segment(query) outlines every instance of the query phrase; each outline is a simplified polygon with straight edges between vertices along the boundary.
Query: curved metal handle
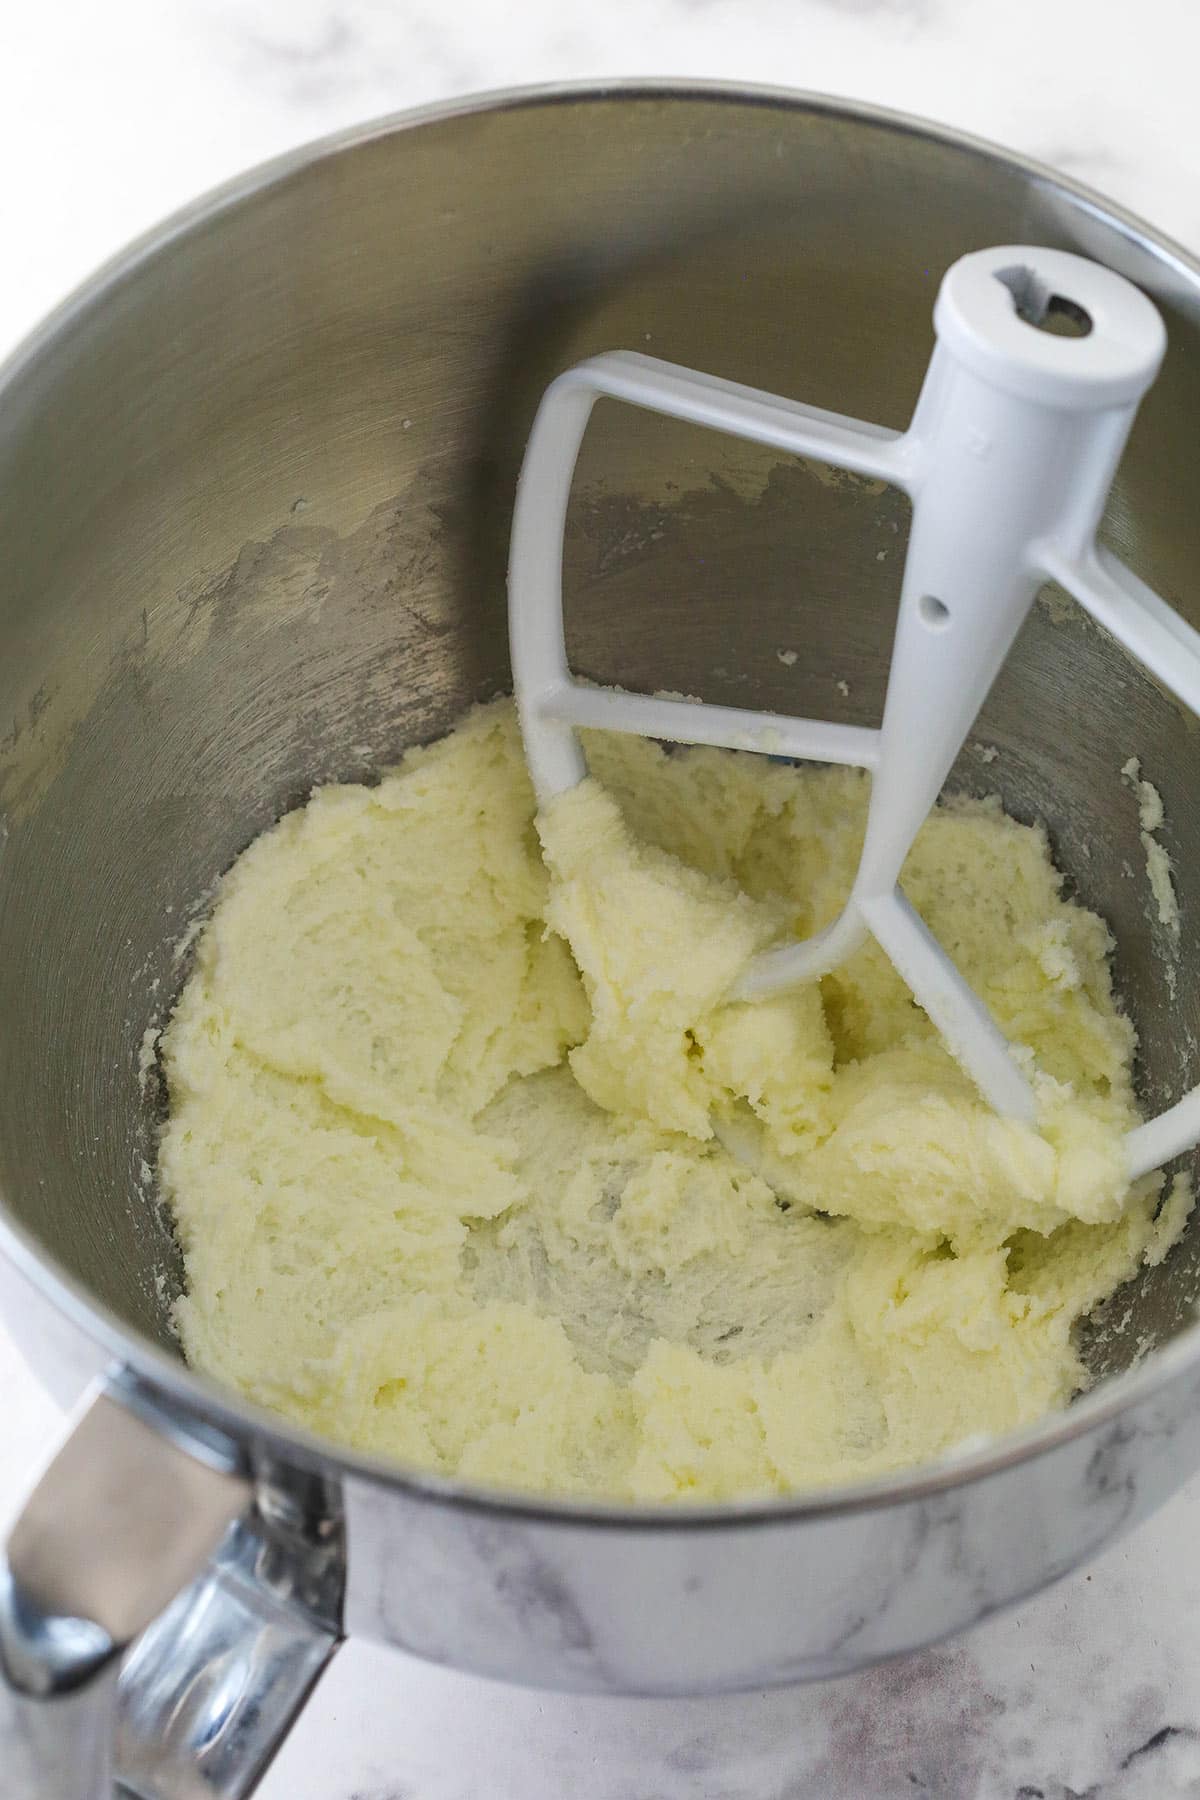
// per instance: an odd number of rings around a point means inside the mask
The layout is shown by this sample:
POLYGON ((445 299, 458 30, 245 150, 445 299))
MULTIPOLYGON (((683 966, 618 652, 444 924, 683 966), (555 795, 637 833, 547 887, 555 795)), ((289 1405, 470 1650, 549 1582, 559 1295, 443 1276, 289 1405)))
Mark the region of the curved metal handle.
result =
POLYGON ((112 1729, 119 1662, 115 1657, 93 1672, 79 1690, 36 1696, 23 1689, 6 1650, 0 1678, 0 1795, 5 1800, 97 1800, 112 1800, 112 1729))
POLYGON ((240 1800, 252 1792, 340 1638, 328 1604, 330 1581, 312 1577, 295 1549, 295 1519, 253 1513, 254 1487, 236 1465, 231 1448, 185 1444, 111 1388, 89 1397, 14 1526, 0 1561, 0 1800, 112 1800, 118 1756, 117 1709, 120 1703, 119 1761, 123 1790, 153 1800, 240 1800))

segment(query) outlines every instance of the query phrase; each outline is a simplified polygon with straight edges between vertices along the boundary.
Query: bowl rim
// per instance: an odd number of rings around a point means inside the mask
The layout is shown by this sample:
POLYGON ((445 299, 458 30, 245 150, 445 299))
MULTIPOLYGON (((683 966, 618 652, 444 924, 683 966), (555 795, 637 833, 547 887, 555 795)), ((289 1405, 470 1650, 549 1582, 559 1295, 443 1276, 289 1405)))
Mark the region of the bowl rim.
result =
MULTIPOLYGON (((1105 1379, 1062 1411, 938 1462, 837 1486, 717 1503, 623 1502, 550 1496, 458 1480, 340 1446, 227 1389, 124 1324, 39 1245, 32 1232, 10 1213, 0 1188, 0 1255, 99 1350, 113 1358, 106 1379, 150 1406, 158 1423, 198 1454, 217 1452, 241 1460, 249 1449, 334 1478, 347 1477, 456 1510, 558 1527, 671 1533, 786 1526, 913 1503, 995 1476, 1102 1427, 1200 1365, 1200 1327, 1192 1323, 1130 1370, 1105 1379), (214 1429, 226 1441, 213 1446, 214 1429)), ((376 141, 456 119, 559 105, 673 100, 802 112, 916 138, 1022 175, 1066 198, 1178 273, 1200 302, 1200 262, 1174 240, 1090 187, 988 139, 905 112, 820 92, 760 84, 666 77, 537 84, 485 90, 391 113, 327 134, 256 165, 184 205, 120 250, 75 288, 0 362, 0 401, 93 308, 176 242, 311 167, 376 141)))

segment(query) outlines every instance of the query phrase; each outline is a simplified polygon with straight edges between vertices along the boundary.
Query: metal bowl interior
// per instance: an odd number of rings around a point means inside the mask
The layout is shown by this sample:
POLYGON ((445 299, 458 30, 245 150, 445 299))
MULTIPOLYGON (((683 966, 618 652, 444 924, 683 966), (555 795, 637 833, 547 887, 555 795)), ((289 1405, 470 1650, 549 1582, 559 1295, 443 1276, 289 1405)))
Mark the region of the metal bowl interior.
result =
MULTIPOLYGON (((1193 504, 1193 422, 1200 412, 1200 272, 1142 228, 1041 172, 980 146, 881 115, 760 92, 636 90, 522 96, 379 127, 290 160, 197 207, 101 275, 11 364, 0 388, 0 823, 0 1192, 40 1256, 135 1340, 177 1353, 168 1320, 180 1259, 152 1186, 153 1143, 163 1097, 142 1045, 168 1012, 186 967, 185 942, 221 872, 259 831, 323 780, 372 780, 408 744, 442 734, 468 704, 508 688, 504 572, 514 478, 536 402, 556 371, 591 352, 627 346, 899 428, 906 424, 931 347, 931 307, 941 271, 961 253, 997 242, 1036 241, 1098 256, 1145 286, 1167 315, 1171 349, 1119 474, 1104 532, 1131 566, 1200 626, 1200 509, 1193 504)), ((597 410, 580 465, 566 545, 569 637, 576 668, 601 680, 861 723, 878 722, 903 555, 907 503, 872 484, 605 403, 597 410)), ((980 722, 953 783, 1046 823, 1074 889, 1113 926, 1117 984, 1139 1031, 1145 1100, 1159 1106, 1197 1079, 1200 997, 1164 958, 1123 764, 1134 754, 1162 793, 1182 912, 1179 971, 1200 951, 1200 734, 1186 714, 1062 596, 1047 592, 1032 613, 980 722)), ((1162 1265, 1122 1291, 1085 1331, 1091 1366, 1108 1376, 1185 1329, 1200 1291, 1200 1224, 1162 1265)))

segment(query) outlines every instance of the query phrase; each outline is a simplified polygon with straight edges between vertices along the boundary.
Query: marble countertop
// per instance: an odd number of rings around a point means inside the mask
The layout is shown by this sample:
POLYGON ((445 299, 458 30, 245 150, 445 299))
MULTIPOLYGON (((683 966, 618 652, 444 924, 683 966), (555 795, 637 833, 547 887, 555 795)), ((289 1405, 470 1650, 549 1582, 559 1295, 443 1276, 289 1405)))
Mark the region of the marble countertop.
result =
MULTIPOLYGON (((0 233, 8 248, 0 298, 0 353, 98 262, 177 204, 262 158, 361 118, 458 93, 511 83, 637 75, 716 76, 830 91, 926 114, 1010 144, 1103 189, 1194 249, 1200 247, 1200 117, 1196 92, 1200 15, 1193 0, 840 0, 562 0, 180 0, 53 0, 6 13, 0 78, 0 233)), ((536 1694, 462 1677, 355 1643, 341 1653, 260 1792, 263 1800, 784 1800, 1178 1800, 1200 1791, 1200 1481, 1093 1567, 951 1645, 836 1684, 714 1701, 633 1702, 536 1694)), ((56 1429, 56 1412, 0 1333, 0 1518, 10 1514, 56 1429)))

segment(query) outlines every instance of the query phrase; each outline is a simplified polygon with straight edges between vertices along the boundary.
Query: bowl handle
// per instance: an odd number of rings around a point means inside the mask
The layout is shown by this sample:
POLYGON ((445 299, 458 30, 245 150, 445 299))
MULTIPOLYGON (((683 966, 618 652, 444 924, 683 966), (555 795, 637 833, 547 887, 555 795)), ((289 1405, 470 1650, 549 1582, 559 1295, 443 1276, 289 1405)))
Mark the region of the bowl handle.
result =
POLYGON ((13 1527, 0 1558, 0 1800, 111 1800, 115 1791, 155 1800, 245 1800, 257 1784, 339 1642, 341 1538, 325 1514, 317 1531, 301 1498, 248 1479, 233 1444, 201 1436, 152 1411, 121 1377, 93 1389, 13 1527))

